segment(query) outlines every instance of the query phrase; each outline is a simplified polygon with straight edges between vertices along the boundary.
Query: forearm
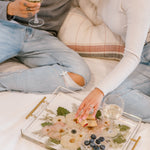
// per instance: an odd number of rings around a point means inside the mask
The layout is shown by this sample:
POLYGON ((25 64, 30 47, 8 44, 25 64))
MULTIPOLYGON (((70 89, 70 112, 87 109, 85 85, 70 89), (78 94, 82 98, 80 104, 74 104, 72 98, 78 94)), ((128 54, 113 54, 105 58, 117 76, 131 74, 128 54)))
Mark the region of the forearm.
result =
POLYGON ((140 60, 138 57, 133 54, 129 52, 126 52, 125 56, 123 58, 115 68, 100 82, 98 86, 97 84, 97 88, 101 89, 102 92, 103 90, 104 95, 105 95, 110 92, 112 91, 120 85, 134 70, 137 66, 140 60))
POLYGON ((7 16, 8 14, 7 15, 8 6, 10 2, 11 1, 0 1, 0 19, 3 20, 8 20, 7 16))

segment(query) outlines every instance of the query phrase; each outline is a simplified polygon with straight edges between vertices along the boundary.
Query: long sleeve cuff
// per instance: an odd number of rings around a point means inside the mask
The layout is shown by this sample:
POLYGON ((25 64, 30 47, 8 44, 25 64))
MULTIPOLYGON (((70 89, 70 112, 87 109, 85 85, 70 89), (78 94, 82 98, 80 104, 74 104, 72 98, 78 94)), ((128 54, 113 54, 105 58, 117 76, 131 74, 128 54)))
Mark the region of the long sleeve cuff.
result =
POLYGON ((99 88, 102 92, 103 90, 104 95, 105 95, 112 91, 120 85, 133 71, 137 66, 140 60, 137 56, 129 52, 126 52, 126 53, 122 59, 112 71, 107 75, 106 76, 96 87, 99 88))
POLYGON ((5 2, 1 1, 0 2, 0 19, 4 20, 8 20, 7 15, 7 10, 8 4, 11 2, 9 1, 5 2))

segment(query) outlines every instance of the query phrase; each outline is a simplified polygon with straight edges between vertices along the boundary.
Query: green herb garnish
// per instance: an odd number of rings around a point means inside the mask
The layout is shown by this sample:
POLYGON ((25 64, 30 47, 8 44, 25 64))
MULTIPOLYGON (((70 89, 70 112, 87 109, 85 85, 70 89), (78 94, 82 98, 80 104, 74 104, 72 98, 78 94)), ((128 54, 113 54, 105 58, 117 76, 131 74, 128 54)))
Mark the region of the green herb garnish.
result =
POLYGON ((96 118, 99 119, 100 119, 101 113, 101 111, 99 109, 96 114, 96 118))
POLYGON ((127 142, 126 141, 126 140, 122 134, 118 134, 116 137, 116 138, 113 139, 113 142, 119 144, 127 142))
POLYGON ((120 125, 119 123, 118 127, 119 126, 120 131, 125 131, 130 129, 131 128, 125 125, 120 125))
POLYGON ((57 111, 57 115, 65 116, 69 113, 70 113, 68 110, 62 107, 58 107, 57 111))
POLYGON ((77 150, 81 150, 80 146, 77 150))
POLYGON ((56 144, 60 144, 60 140, 54 139, 55 138, 50 138, 50 141, 56 144))
POLYGON ((47 147, 46 146, 47 149, 52 150, 57 150, 55 148, 47 147))
POLYGON ((49 126, 53 124, 49 122, 45 122, 41 124, 42 127, 49 126))

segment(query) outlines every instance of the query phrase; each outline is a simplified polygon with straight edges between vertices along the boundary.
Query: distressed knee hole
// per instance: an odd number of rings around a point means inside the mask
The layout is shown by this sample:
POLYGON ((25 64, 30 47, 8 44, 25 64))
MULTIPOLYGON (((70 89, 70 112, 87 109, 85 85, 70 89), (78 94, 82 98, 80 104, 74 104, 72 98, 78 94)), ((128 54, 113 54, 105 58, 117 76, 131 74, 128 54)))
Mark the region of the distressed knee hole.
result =
POLYGON ((78 84, 80 86, 84 86, 85 84, 84 78, 81 76, 77 74, 70 72, 68 72, 68 74, 74 82, 78 84))

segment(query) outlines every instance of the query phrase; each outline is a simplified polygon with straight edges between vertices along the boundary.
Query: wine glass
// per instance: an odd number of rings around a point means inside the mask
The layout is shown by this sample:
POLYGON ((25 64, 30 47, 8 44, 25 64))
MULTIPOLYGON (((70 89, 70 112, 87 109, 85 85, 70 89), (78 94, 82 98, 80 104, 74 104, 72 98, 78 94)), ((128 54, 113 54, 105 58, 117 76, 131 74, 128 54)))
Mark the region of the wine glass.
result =
POLYGON ((112 135, 116 134, 113 132, 115 132, 114 125, 114 121, 117 121, 121 116, 123 112, 124 108, 124 102, 122 98, 118 95, 115 95, 111 94, 105 97, 103 102, 102 104, 102 108, 103 112, 102 113, 104 121, 105 119, 109 121, 110 121, 110 127, 108 131, 108 133, 110 133, 112 135))
MULTIPOLYGON (((29 20, 28 24, 30 25, 28 26, 35 27, 39 27, 43 25, 44 25, 44 20, 40 18, 39 19, 36 13, 34 18, 29 20)), ((30 2, 37 3, 42 2, 42 0, 27 0, 30 2)))

